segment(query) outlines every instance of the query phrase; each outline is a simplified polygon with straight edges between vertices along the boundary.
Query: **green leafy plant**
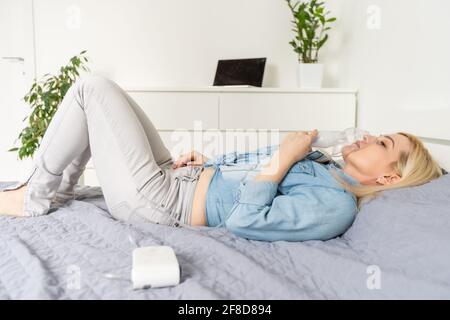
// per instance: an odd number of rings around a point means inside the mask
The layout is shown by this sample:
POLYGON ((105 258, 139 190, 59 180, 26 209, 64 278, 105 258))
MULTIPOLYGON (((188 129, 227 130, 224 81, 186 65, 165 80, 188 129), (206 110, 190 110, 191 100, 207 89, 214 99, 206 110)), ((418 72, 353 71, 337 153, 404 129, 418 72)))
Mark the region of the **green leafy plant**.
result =
POLYGON ((28 126, 23 129, 14 143, 15 144, 20 140, 22 146, 13 148, 7 151, 14 152, 18 152, 19 159, 31 157, 38 148, 48 126, 65 95, 71 86, 80 75, 80 71, 89 71, 86 65, 89 60, 86 56, 86 51, 82 51, 79 55, 72 57, 67 65, 60 68, 58 75, 45 74, 40 81, 35 80, 32 85, 30 91, 25 95, 24 100, 32 109, 32 113, 22 121, 28 120, 28 126))
POLYGON ((335 17, 327 17, 330 13, 330 11, 326 11, 324 3, 316 0, 298 1, 286 0, 294 18, 292 22, 294 26, 293 30, 296 34, 295 39, 290 42, 290 44, 298 55, 299 62, 304 63, 317 63, 319 51, 328 39, 328 35, 326 32, 332 28, 328 25, 337 20, 335 17))

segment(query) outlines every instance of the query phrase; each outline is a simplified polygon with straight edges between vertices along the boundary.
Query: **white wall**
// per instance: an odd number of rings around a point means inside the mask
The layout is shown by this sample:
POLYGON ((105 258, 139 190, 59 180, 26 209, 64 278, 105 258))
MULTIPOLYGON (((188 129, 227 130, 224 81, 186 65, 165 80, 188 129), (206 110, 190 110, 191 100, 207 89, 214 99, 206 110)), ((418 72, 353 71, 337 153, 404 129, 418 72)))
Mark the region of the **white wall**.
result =
POLYGON ((212 84, 217 60, 223 58, 258 57, 263 56, 268 57, 268 65, 264 86, 288 86, 295 83, 295 54, 291 51, 288 43, 291 37, 290 28, 290 13, 283 1, 267 0, 172 0, 40 0, 35 2, 36 16, 38 75, 54 70, 72 55, 84 49, 88 49, 94 71, 110 77, 125 86, 169 86, 184 85, 203 86, 212 84))
POLYGON ((346 86, 358 86, 360 90, 360 102, 363 107, 360 114, 360 124, 370 129, 377 129, 380 124, 384 130, 395 130, 399 129, 412 130, 423 136, 439 136, 450 140, 450 130, 436 125, 445 119, 436 116, 440 113, 450 116, 450 39, 450 20, 447 15, 450 10, 450 2, 442 0, 343 0, 332 2, 332 8, 340 18, 340 23, 327 53, 327 57, 331 64, 339 64, 339 74, 335 76, 337 85, 346 86), (402 115, 421 115, 420 120, 425 121, 423 126, 407 121, 399 122, 402 115))
MULTIPOLYGON (((296 58, 288 43, 291 39, 290 13, 284 0, 171 0, 40 0, 35 2, 36 18, 37 71, 41 74, 54 70, 75 53, 85 49, 89 50, 94 71, 104 74, 126 86, 144 86, 211 85, 218 58, 225 58, 267 56, 269 63, 264 86, 294 86, 296 58)), ((328 0, 330 7, 339 20, 322 54, 323 61, 327 64, 326 86, 355 87, 360 89, 359 125, 370 130, 411 130, 422 136, 450 138, 450 130, 443 131, 444 126, 435 126, 445 120, 437 114, 449 115, 450 85, 450 43, 448 39, 450 2, 443 0, 328 0), (410 121, 400 121, 407 113, 424 122, 424 126, 418 126, 410 121)))
POLYGON ((15 142, 20 132, 26 125, 22 120, 28 114, 30 109, 21 99, 29 89, 29 85, 34 76, 34 66, 32 32, 32 12, 31 0, 0 0, 0 115, 0 181, 15 181, 24 177, 29 170, 32 164, 30 159, 18 161, 17 152, 8 152, 13 146, 19 146, 15 142), (18 57, 22 59, 14 59, 18 57))

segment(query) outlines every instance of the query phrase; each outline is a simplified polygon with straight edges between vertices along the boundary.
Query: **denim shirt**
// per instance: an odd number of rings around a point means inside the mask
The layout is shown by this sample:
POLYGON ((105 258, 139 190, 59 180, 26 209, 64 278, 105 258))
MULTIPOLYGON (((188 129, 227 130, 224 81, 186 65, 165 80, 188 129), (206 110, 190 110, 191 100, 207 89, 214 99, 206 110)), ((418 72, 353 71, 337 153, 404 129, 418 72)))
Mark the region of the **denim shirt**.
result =
POLYGON ((263 166, 269 162, 274 151, 278 149, 278 144, 258 149, 254 152, 246 153, 233 152, 219 156, 205 163, 204 167, 212 167, 216 169, 209 186, 206 198, 206 220, 208 226, 214 227, 223 225, 236 235, 252 240, 273 241, 283 240, 288 241, 327 240, 343 234, 352 224, 357 212, 356 197, 343 189, 336 179, 331 174, 329 170, 333 169, 349 183, 354 184, 359 183, 332 163, 325 165, 305 158, 293 165, 282 181, 278 184, 274 182, 253 180, 261 170, 263 166))

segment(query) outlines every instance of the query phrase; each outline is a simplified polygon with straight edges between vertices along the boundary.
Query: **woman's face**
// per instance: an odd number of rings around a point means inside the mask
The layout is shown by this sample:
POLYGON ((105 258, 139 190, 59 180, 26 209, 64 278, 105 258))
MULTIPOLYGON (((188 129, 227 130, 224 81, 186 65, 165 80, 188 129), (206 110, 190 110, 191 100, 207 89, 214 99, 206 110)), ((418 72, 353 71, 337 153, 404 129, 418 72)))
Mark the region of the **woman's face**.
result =
POLYGON ((342 153, 345 164, 344 171, 362 184, 392 184, 396 182, 401 178, 394 169, 394 163, 399 160, 401 152, 409 153, 411 145, 407 137, 400 134, 390 134, 386 135, 381 135, 378 137, 367 135, 363 139, 356 142, 343 148, 342 153))

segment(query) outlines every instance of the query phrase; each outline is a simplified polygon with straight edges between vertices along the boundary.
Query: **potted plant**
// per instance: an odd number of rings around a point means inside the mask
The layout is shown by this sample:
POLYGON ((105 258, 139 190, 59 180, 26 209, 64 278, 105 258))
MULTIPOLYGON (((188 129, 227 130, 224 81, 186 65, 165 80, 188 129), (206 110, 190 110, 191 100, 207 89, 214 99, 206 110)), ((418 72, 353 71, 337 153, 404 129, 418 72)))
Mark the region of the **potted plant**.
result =
POLYGON ((34 153, 38 148, 48 126, 68 90, 80 74, 80 71, 89 71, 86 65, 88 59, 85 55, 86 51, 83 51, 77 56, 72 57, 67 65, 60 68, 59 74, 54 76, 49 74, 44 75, 43 79, 39 81, 35 80, 30 90, 24 98, 25 102, 29 104, 32 109, 31 114, 22 121, 28 120, 28 126, 21 131, 15 143, 20 140, 22 146, 13 148, 7 151, 18 153, 18 158, 21 159, 28 157, 32 157, 34 153))
POLYGON ((319 52, 328 39, 327 31, 331 29, 329 24, 336 21, 336 17, 327 17, 331 13, 325 9, 324 3, 317 0, 310 0, 300 1, 286 0, 294 18, 293 22, 294 26, 293 30, 296 34, 295 39, 290 42, 298 56, 299 63, 297 71, 297 83, 299 87, 308 88, 320 88, 322 84, 324 65, 319 62, 319 52))

